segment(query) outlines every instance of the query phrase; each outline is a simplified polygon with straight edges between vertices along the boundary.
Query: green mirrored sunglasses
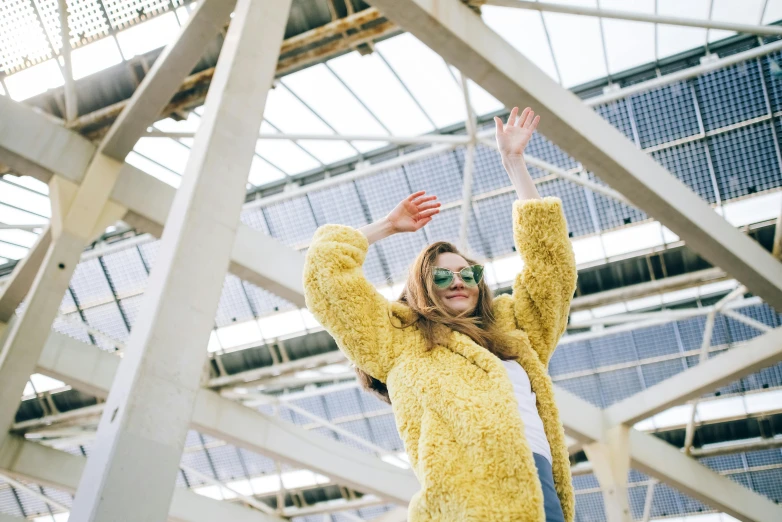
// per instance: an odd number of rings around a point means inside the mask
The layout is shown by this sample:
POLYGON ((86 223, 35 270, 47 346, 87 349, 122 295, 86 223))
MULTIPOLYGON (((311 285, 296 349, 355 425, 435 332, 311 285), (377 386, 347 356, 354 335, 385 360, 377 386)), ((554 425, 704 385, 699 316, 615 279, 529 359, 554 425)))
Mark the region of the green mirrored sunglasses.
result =
MULTIPOLYGON (((465 286, 474 287, 481 281, 483 273, 484 267, 476 264, 462 269, 458 273, 465 286)), ((433 268, 433 281, 436 287, 442 289, 447 288, 453 281, 455 273, 449 269, 438 267, 433 268)))

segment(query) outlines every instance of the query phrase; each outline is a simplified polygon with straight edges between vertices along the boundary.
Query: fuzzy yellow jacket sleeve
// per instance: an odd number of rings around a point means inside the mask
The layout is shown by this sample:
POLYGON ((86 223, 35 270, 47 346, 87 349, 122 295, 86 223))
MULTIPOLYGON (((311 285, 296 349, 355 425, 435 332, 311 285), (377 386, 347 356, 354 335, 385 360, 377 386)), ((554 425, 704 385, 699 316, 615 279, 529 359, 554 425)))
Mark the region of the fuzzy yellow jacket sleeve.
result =
POLYGON ((340 348, 353 363, 373 377, 383 382, 393 365, 396 354, 392 341, 395 332, 390 320, 390 304, 364 276, 362 268, 369 245, 366 237, 356 229, 341 225, 326 225, 317 229, 306 255, 304 270, 304 287, 306 304, 313 315, 333 337, 340 348))
POLYGON ((525 331, 544 365, 548 362, 567 324, 570 305, 576 286, 577 273, 574 256, 560 199, 551 196, 541 199, 515 201, 513 207, 514 239, 517 250, 525 265, 514 281, 512 298, 516 327, 525 331))

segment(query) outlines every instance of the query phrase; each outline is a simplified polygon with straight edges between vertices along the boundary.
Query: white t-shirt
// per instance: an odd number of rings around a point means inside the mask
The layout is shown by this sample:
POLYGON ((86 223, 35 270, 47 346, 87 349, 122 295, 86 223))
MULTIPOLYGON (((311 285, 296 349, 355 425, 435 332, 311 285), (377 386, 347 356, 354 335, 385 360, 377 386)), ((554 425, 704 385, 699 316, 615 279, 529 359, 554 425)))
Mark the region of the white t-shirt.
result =
POLYGON ((526 372, 516 360, 501 361, 505 367, 512 384, 515 396, 517 400, 519 412, 524 425, 525 437, 533 453, 539 454, 552 463, 550 446, 545 433, 542 421, 536 406, 536 394, 532 391, 530 381, 526 372))

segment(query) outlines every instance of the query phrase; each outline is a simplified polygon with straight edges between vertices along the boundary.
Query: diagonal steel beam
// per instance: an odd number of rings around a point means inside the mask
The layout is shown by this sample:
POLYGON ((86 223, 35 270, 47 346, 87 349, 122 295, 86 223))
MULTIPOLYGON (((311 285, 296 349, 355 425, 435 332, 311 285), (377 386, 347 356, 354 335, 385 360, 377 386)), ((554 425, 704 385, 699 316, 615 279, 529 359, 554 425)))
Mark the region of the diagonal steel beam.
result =
MULTIPOLYGON (((55 176, 76 185, 80 184, 96 149, 94 145, 76 133, 67 129, 29 107, 0 96, 0 163, 12 164, 17 172, 34 177, 48 183, 55 176)), ((301 254, 264 233, 242 224, 238 229, 229 270, 239 277, 268 290, 300 306, 304 306, 303 288, 300 275, 303 268, 303 258, 301 254)), ((174 188, 126 163, 120 169, 113 191, 110 196, 112 202, 128 210, 122 220, 142 231, 160 237, 176 192, 174 188)))
POLYGON ((731 226, 686 186, 640 150, 572 93, 561 87, 484 23, 479 16, 460 1, 408 0, 373 0, 372 4, 403 28, 409 31, 507 106, 530 105, 541 115, 540 131, 549 139, 628 198, 632 203, 656 218, 712 263, 724 269, 773 306, 782 310, 782 265, 755 242, 731 226))
MULTIPOLYGON (((70 454, 16 437, 10 437, 0 449, 0 469, 14 477, 71 493, 75 492, 87 459, 70 454)), ((170 505, 168 520, 180 522, 212 522, 216 520, 227 520, 238 522, 280 522, 282 519, 229 502, 214 500, 184 488, 176 488, 170 505)), ((5 522, 1 517, 0 522, 5 522)))
POLYGON ((778 328, 749 341, 743 346, 734 348, 629 397, 607 408, 605 412, 607 421, 610 425, 621 424, 631 425, 651 416, 737 380, 747 375, 772 365, 782 360, 782 328, 778 328))

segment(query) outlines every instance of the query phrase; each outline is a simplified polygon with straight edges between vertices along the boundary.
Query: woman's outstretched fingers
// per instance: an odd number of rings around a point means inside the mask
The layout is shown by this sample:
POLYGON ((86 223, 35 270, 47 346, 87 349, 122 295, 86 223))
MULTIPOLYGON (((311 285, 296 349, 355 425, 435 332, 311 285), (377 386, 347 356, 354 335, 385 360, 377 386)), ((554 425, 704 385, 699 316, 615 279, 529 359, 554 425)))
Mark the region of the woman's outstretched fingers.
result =
POLYGON ((533 132, 535 131, 537 127, 540 120, 540 116, 535 116, 535 117, 530 126, 530 130, 533 132))
POLYGON ((531 111, 530 107, 526 107, 522 112, 518 119, 515 126, 520 127, 521 127, 525 126, 526 119, 528 118, 531 111))
POLYGON ((521 123, 521 127, 528 128, 530 127, 535 116, 534 111, 529 108, 528 108, 526 109, 525 110, 525 118, 522 124, 521 123))
POLYGON ((419 196, 413 200, 413 204, 418 205, 419 205, 428 201, 433 201, 431 200, 437 199, 437 196, 428 196, 423 195, 419 196))
POLYGON ((516 116, 518 113, 518 107, 514 107, 511 112, 508 118, 507 125, 508 126, 512 126, 515 124, 516 120, 516 116))
POLYGON ((413 201, 421 196, 425 194, 425 191, 421 190, 422 191, 418 191, 412 194, 406 198, 409 201, 413 201))
POLYGON ((437 208, 441 206, 441 203, 437 202, 433 202, 435 203, 426 203, 418 206, 418 208, 419 212, 425 210, 437 208))
POLYGON ((430 209, 424 210, 418 213, 418 219, 430 217, 440 212, 440 208, 432 208, 430 209))

